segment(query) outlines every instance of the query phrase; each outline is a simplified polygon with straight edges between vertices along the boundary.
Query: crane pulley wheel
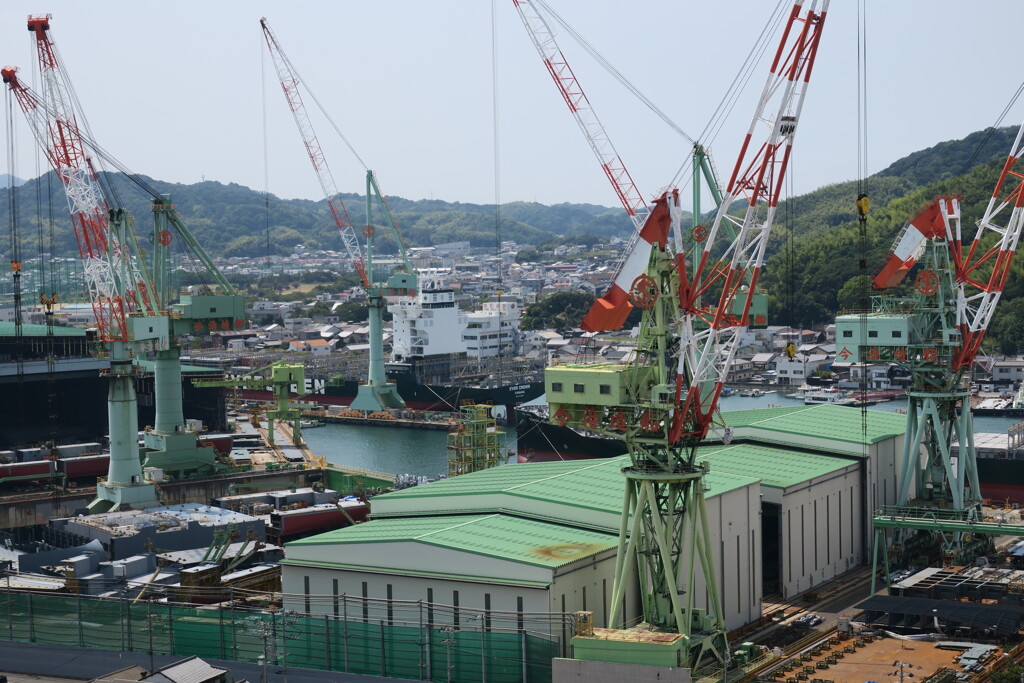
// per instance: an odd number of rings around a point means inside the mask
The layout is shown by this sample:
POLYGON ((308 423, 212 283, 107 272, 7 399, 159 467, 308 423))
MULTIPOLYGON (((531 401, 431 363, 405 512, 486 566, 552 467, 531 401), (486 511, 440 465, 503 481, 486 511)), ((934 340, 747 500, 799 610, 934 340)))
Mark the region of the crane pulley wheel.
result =
POLYGON ((693 227, 690 232, 690 235, 694 242, 701 243, 707 239, 708 234, 708 230, 707 226, 701 224, 693 227))
POLYGON ((915 288, 920 294, 928 296, 933 294, 939 289, 939 277, 933 270, 923 270, 917 276, 915 280, 915 288))
POLYGON ((370 238, 374 236, 375 232, 375 227, 372 225, 366 225, 363 229, 363 233, 365 237, 370 238))
POLYGON ((159 232, 158 236, 158 240, 161 245, 167 246, 171 243, 173 238, 172 234, 169 230, 165 229, 159 232))
POLYGON ((645 309, 652 307, 657 300, 659 295, 659 291, 657 283, 652 277, 646 274, 642 274, 633 281, 630 291, 630 297, 634 305, 640 308, 645 309))

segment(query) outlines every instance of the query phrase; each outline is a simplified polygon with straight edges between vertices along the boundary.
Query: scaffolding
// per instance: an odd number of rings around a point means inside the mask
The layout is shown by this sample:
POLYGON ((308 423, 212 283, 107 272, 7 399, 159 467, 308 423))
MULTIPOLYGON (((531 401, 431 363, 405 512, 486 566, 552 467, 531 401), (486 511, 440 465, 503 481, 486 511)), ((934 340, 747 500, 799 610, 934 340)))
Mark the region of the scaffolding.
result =
POLYGON ((451 477, 494 467, 503 463, 504 455, 504 432, 497 428, 496 420, 491 413, 493 406, 477 404, 461 405, 458 423, 448 435, 448 476, 451 477))

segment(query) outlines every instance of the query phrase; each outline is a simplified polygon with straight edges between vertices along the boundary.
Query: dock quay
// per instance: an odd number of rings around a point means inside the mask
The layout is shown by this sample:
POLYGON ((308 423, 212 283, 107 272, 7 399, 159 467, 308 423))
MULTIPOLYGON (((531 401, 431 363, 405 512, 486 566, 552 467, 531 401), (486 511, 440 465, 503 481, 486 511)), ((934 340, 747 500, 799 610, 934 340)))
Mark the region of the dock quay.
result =
POLYGON ((421 429, 441 431, 449 431, 457 422, 450 413, 430 413, 431 417, 416 417, 412 418, 394 417, 380 417, 344 415, 325 410, 307 410, 302 413, 304 418, 317 420, 326 423, 412 429, 421 429))

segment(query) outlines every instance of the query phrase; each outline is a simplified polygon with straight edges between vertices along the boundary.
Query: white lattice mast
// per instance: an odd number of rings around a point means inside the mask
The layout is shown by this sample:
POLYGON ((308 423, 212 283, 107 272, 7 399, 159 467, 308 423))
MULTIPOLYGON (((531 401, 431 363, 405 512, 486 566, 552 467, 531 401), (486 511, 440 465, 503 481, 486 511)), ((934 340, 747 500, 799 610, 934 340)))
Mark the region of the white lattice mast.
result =
POLYGON ((957 280, 961 285, 958 292, 957 323, 961 333, 962 345, 954 360, 954 368, 968 372, 980 349, 980 345, 1005 286, 1013 258, 1018 246, 1024 220, 1024 169, 1017 166, 1024 153, 1024 123, 1022 123, 1007 158, 969 249, 964 253, 959 230, 952 238, 950 245, 957 280))
POLYGON ((300 92, 301 80, 265 19, 261 18, 260 22, 268 49, 274 62, 279 81, 335 223, 338 229, 350 261, 366 288, 370 285, 365 259, 360 242, 336 186, 329 167, 308 115, 300 92))
POLYGON ((708 433, 738 340, 749 323, 749 314, 790 157, 829 2, 813 0, 804 12, 802 0, 796 0, 788 19, 765 85, 718 210, 705 240, 703 255, 691 273, 685 259, 677 257, 681 318, 679 324, 680 352, 676 382, 682 408, 674 416, 673 437, 698 441, 708 433), (734 224, 737 236, 720 257, 711 256, 720 229, 726 221, 734 224), (700 306, 700 300, 720 288, 717 306, 710 310, 700 306), (742 217, 730 216, 729 209, 739 199, 746 200, 742 217))
POLYGON ((49 15, 29 17, 28 28, 35 33, 41 80, 41 102, 37 102, 27 87, 18 80, 15 67, 4 67, 2 77, 16 97, 29 122, 34 136, 63 184, 83 265, 84 278, 102 341, 124 341, 128 339, 127 316, 134 311, 151 308, 146 280, 138 271, 129 244, 111 232, 107 206, 94 169, 86 152, 74 107, 75 97, 68 78, 58 61, 56 49, 49 33, 49 15))

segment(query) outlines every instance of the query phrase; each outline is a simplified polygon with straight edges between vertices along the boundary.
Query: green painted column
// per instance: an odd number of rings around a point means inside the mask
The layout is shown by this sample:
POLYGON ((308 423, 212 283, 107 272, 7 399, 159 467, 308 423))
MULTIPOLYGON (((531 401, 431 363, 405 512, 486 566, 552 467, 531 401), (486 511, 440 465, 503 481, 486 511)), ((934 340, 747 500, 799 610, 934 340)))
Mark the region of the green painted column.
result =
POLYGON ((155 352, 154 380, 155 388, 155 409, 156 413, 155 431, 165 433, 174 433, 185 425, 182 406, 182 377, 180 361, 180 347, 173 346, 169 349, 155 352))
POLYGON ((111 459, 107 479, 108 484, 128 485, 142 482, 142 471, 139 457, 138 438, 138 414, 136 394, 132 378, 133 366, 123 343, 113 341, 110 345, 112 357, 108 395, 108 421, 111 459))

